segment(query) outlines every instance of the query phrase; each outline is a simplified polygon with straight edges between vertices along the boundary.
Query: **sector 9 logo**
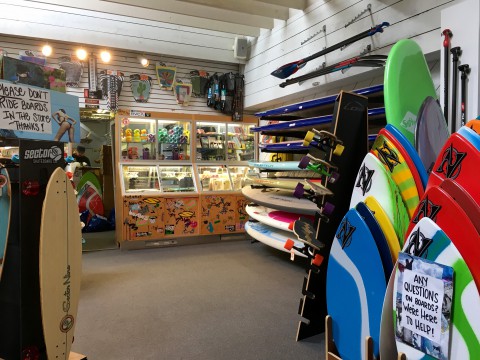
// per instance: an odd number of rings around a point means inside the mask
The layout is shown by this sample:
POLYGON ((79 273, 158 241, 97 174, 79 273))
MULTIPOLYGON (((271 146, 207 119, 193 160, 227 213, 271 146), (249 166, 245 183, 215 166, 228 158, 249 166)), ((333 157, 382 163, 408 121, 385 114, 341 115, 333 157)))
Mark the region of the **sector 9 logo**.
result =
POLYGON ((26 150, 24 155, 24 159, 33 159, 31 160, 40 159, 50 159, 54 161, 52 162, 57 162, 61 159, 63 155, 63 151, 57 146, 53 146, 50 148, 38 149, 26 150))

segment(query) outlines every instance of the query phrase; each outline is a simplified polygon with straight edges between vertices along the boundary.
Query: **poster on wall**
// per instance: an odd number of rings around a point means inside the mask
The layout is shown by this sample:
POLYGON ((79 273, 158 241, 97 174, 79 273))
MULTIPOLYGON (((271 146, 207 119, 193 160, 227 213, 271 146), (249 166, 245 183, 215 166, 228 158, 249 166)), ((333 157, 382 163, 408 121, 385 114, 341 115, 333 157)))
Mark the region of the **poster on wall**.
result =
POLYGON ((48 140, 80 143, 80 123, 79 104, 78 97, 41 88, 11 83, 0 80, 0 136, 11 138, 21 138, 43 140, 48 140))

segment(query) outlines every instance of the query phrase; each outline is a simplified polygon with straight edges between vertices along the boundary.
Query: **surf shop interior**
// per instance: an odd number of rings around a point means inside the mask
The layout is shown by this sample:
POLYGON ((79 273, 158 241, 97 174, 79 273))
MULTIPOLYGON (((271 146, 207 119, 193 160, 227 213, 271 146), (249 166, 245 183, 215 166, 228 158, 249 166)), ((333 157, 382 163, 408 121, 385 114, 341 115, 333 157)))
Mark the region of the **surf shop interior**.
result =
MULTIPOLYGON (((87 2, 11 0, 1 5, 0 46, 0 324, 0 359, 175 359, 289 359, 293 358, 360 359, 479 359, 480 272, 476 242, 480 240, 480 188, 475 180, 480 146, 479 96, 480 4, 475 0, 376 1, 262 0, 235 3, 204 0, 180 0, 161 2, 92 0, 87 2), (62 220, 50 236, 45 224, 49 178, 61 166, 74 189, 82 230, 82 248, 65 246, 67 255, 48 268, 46 238, 71 240, 69 222, 62 220), (58 278, 65 291, 52 282, 58 278), (49 302, 69 305, 55 308, 49 302), (107 326, 112 336, 103 337, 107 326)), ((58 207, 71 195, 71 188, 59 195, 58 207)))

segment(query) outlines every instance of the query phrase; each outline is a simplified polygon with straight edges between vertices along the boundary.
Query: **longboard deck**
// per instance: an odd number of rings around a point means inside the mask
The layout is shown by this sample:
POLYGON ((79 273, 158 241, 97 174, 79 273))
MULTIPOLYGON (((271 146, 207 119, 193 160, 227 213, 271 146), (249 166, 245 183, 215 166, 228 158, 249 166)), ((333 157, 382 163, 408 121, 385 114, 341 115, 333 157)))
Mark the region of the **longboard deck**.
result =
POLYGON ((9 177, 8 172, 5 168, 0 168, 0 175, 3 181, 5 181, 0 189, 0 255, 0 282, 2 277, 3 264, 6 258, 7 245, 7 241, 9 232, 10 225, 11 205, 11 186, 9 177))
POLYGON ((47 185, 45 198, 42 210, 42 220, 40 232, 39 264, 40 268, 40 290, 42 321, 48 359, 68 359, 73 339, 80 292, 82 243, 81 228, 76 200, 73 188, 65 173, 61 168, 57 168, 53 173, 47 185))
POLYGON ((278 171, 301 171, 303 170, 298 167, 299 161, 265 161, 261 162, 249 161, 248 164, 249 166, 257 168, 261 170, 278 171))

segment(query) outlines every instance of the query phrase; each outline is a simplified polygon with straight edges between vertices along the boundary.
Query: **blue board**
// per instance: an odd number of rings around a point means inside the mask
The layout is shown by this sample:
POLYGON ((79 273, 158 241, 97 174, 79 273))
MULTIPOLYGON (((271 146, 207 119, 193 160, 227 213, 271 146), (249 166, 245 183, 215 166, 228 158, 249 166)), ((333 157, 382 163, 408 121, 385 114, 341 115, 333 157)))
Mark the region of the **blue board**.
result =
MULTIPOLYGON (((255 132, 278 131, 300 130, 303 129, 309 130, 313 127, 331 123, 333 119, 333 115, 326 115, 324 116, 307 118, 298 120, 286 121, 281 122, 276 124, 271 124, 252 128, 251 131, 255 132)), ((385 114, 385 108, 376 108, 368 110, 368 116, 374 116, 381 115, 385 114)))
MULTIPOLYGON (((302 152, 307 153, 309 150, 309 148, 317 146, 318 144, 314 139, 308 147, 303 145, 304 140, 296 140, 294 141, 285 142, 277 143, 260 143, 259 146, 260 150, 266 152, 279 152, 286 153, 291 152, 293 153, 298 152, 302 152)), ((368 136, 368 141, 374 141, 378 135, 374 134, 368 136)))
POLYGON ((364 202, 359 202, 355 207, 357 211, 363 219, 367 225, 377 245, 383 265, 385 277, 387 283, 393 269, 394 262, 391 255, 388 243, 382 230, 379 224, 371 210, 367 206, 364 202))
POLYGON ((466 126, 462 126, 457 132, 475 147, 476 149, 480 151, 480 135, 478 134, 472 129, 466 126))
POLYGON ((260 170, 281 171, 299 171, 308 170, 306 169, 301 169, 298 167, 299 163, 299 161, 268 161, 262 162, 248 161, 248 165, 251 167, 259 168, 260 170))
POLYGON ((333 338, 342 360, 356 360, 365 358, 365 336, 371 336, 373 340, 374 356, 378 359, 380 324, 384 296, 386 289, 386 282, 381 258, 375 241, 367 225, 355 209, 350 209, 343 219, 338 229, 333 242, 328 263, 327 274, 327 304, 328 312, 332 317, 332 325, 333 338))
MULTIPOLYGON (((338 94, 326 97, 288 105, 277 108, 256 113, 255 116, 260 117, 285 114, 301 111, 321 106, 333 104, 337 98, 338 94)), ((366 95, 370 95, 383 92, 383 85, 376 85, 374 86, 351 91, 353 93, 368 96, 366 95)))
POLYGON ((416 150, 407 138, 394 126, 388 123, 385 128, 390 134, 394 136, 397 140, 403 147, 410 157, 415 166, 416 167, 423 185, 425 189, 428 181, 428 175, 424 166, 416 150))

